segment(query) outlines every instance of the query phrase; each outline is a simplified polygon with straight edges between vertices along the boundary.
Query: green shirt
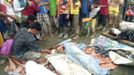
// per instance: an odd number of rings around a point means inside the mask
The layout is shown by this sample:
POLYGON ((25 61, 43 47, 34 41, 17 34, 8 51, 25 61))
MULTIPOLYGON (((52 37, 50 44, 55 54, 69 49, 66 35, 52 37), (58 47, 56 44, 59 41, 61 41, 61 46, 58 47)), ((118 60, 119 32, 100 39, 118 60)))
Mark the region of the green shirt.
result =
POLYGON ((52 16, 56 16, 56 0, 50 0, 50 15, 52 16))

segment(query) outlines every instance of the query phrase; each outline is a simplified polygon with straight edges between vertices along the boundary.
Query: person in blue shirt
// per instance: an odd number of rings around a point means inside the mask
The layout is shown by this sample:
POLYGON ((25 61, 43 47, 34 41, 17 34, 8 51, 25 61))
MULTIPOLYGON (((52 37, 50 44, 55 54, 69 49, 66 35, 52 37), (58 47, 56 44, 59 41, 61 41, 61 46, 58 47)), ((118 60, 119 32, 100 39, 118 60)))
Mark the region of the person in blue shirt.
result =
POLYGON ((50 35, 52 37, 53 36, 52 31, 52 27, 50 22, 50 18, 49 18, 47 6, 49 5, 49 1, 47 0, 41 0, 41 1, 38 14, 37 13, 37 18, 38 22, 42 25, 41 37, 42 39, 45 35, 45 33, 50 35))

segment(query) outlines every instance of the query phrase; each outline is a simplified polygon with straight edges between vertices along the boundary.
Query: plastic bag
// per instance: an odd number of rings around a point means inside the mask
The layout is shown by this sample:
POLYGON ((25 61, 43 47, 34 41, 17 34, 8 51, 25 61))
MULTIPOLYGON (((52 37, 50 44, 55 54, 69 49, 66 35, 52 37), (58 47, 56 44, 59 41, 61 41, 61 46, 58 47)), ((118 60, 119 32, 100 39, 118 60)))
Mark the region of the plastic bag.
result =
POLYGON ((13 43, 13 39, 10 39, 6 41, 5 42, 2 46, 0 53, 0 55, 8 56, 10 54, 12 47, 13 43))
POLYGON ((120 22, 119 26, 120 30, 124 31, 127 30, 134 30, 134 23, 130 22, 123 21, 121 22, 120 22))

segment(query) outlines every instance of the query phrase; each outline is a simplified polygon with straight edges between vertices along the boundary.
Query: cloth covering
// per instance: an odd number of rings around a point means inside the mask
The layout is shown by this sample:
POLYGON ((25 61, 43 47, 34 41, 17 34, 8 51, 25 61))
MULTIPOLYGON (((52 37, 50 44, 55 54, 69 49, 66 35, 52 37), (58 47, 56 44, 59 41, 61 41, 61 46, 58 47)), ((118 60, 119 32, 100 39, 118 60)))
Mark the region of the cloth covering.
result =
POLYGON ((104 75, 108 74, 108 71, 110 70, 100 67, 99 63, 100 63, 97 59, 92 56, 90 56, 86 54, 81 50, 76 46, 78 45, 76 45, 72 42, 69 41, 71 40, 66 40, 61 43, 65 48, 65 52, 69 60, 73 61, 75 63, 80 65, 90 72, 91 73, 97 75, 104 75))
POLYGON ((42 65, 35 63, 37 62, 32 61, 28 61, 25 65, 26 73, 26 75, 45 75, 43 74, 48 75, 57 75, 46 68, 42 65))
POLYGON ((46 57, 48 60, 55 68, 58 72, 59 73, 62 75, 91 75, 91 73, 89 72, 84 68, 82 66, 75 63, 69 60, 65 54, 54 54, 50 55, 46 56, 46 57))

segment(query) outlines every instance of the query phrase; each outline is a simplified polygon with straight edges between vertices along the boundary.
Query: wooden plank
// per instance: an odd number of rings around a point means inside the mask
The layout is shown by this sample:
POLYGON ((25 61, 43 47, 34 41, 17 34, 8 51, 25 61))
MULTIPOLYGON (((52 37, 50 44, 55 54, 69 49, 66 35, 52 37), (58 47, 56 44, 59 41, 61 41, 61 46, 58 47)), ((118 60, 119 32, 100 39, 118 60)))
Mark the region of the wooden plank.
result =
POLYGON ((116 40, 117 37, 115 36, 110 35, 108 32, 104 32, 103 35, 108 37, 119 42, 129 46, 134 47, 134 42, 129 41, 127 40, 122 40, 120 39, 116 40))

